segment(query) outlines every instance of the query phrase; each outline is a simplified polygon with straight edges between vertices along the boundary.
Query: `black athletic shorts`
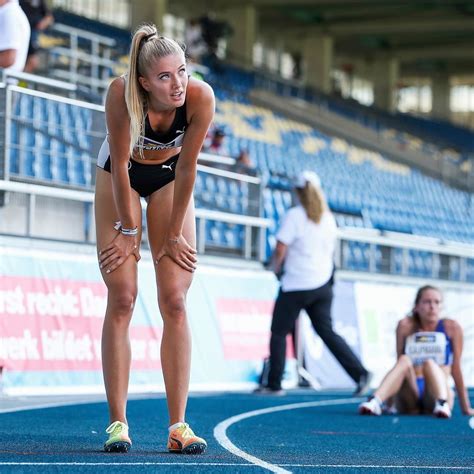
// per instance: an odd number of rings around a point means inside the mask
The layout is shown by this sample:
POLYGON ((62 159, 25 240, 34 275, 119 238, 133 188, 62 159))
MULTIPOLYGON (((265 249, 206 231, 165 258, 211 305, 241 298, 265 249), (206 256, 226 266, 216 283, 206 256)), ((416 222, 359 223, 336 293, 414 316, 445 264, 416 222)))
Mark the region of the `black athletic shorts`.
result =
MULTIPOLYGON (((171 182, 175 179, 175 170, 179 154, 176 154, 163 163, 157 164, 144 164, 131 159, 129 162, 129 175, 131 187, 142 197, 148 197, 153 193, 171 182)), ((111 161, 109 156, 104 164, 103 169, 109 173, 111 170, 111 161)))

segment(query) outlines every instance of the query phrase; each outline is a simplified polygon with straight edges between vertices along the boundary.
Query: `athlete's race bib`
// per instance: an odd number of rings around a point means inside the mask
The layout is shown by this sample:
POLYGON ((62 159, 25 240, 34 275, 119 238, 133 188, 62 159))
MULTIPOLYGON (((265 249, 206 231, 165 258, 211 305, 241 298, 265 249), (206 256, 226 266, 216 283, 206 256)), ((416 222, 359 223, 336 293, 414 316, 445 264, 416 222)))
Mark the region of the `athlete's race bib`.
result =
POLYGON ((409 356, 415 366, 423 364, 426 360, 432 359, 439 365, 446 365, 446 356, 447 340, 445 334, 441 332, 417 332, 407 337, 405 344, 405 354, 409 356))

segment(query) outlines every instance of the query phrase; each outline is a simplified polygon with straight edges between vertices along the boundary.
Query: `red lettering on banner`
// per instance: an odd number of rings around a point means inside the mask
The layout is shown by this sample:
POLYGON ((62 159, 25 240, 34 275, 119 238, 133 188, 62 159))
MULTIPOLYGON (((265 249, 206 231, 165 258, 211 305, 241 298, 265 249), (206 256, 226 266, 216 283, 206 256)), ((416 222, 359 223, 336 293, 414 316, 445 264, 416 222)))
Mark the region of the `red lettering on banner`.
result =
MULTIPOLYGON (((99 282, 64 280, 10 276, 0 278, 0 365, 10 370, 101 370, 101 333, 106 304, 107 292, 105 285, 99 282)), ((161 367, 159 353, 159 348, 162 330, 158 327, 131 325, 130 330, 130 339, 132 350, 132 368, 137 369, 157 369, 161 367)))
POLYGON ((25 315, 36 316, 49 316, 98 318, 102 319, 105 312, 107 293, 105 285, 100 282, 81 281, 9 276, 0 278, 0 314, 21 316, 25 315))

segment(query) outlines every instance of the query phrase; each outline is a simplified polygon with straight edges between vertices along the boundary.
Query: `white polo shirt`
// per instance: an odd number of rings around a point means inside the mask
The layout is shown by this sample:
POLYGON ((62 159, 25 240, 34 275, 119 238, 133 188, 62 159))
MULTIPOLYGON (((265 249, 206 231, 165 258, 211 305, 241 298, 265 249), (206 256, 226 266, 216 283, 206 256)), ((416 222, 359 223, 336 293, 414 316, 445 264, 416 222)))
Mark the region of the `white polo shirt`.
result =
POLYGON ((308 218, 302 205, 292 208, 288 211, 276 236, 277 240, 288 246, 287 252, 284 264, 284 271, 281 281, 282 291, 293 291, 317 289, 329 281, 333 271, 335 249, 337 234, 337 226, 332 213, 328 211, 324 212, 320 222, 316 224, 308 218))
POLYGON ((29 23, 26 15, 21 8, 17 0, 10 0, 4 5, 0 7, 0 51, 3 51, 12 49, 16 50, 16 58, 14 64, 4 69, 22 73, 26 62, 30 36, 31 31, 29 23))

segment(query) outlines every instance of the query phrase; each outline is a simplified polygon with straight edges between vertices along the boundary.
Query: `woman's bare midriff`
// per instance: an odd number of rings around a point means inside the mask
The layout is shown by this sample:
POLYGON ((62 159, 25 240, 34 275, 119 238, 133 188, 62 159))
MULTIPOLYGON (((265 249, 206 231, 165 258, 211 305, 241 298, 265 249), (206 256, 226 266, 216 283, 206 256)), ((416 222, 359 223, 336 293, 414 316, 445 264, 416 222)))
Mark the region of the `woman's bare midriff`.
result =
POLYGON ((163 163, 172 157, 180 153, 182 147, 177 147, 164 150, 147 150, 143 152, 144 159, 142 159, 139 153, 135 151, 132 157, 132 160, 142 164, 151 165, 155 165, 163 163))

